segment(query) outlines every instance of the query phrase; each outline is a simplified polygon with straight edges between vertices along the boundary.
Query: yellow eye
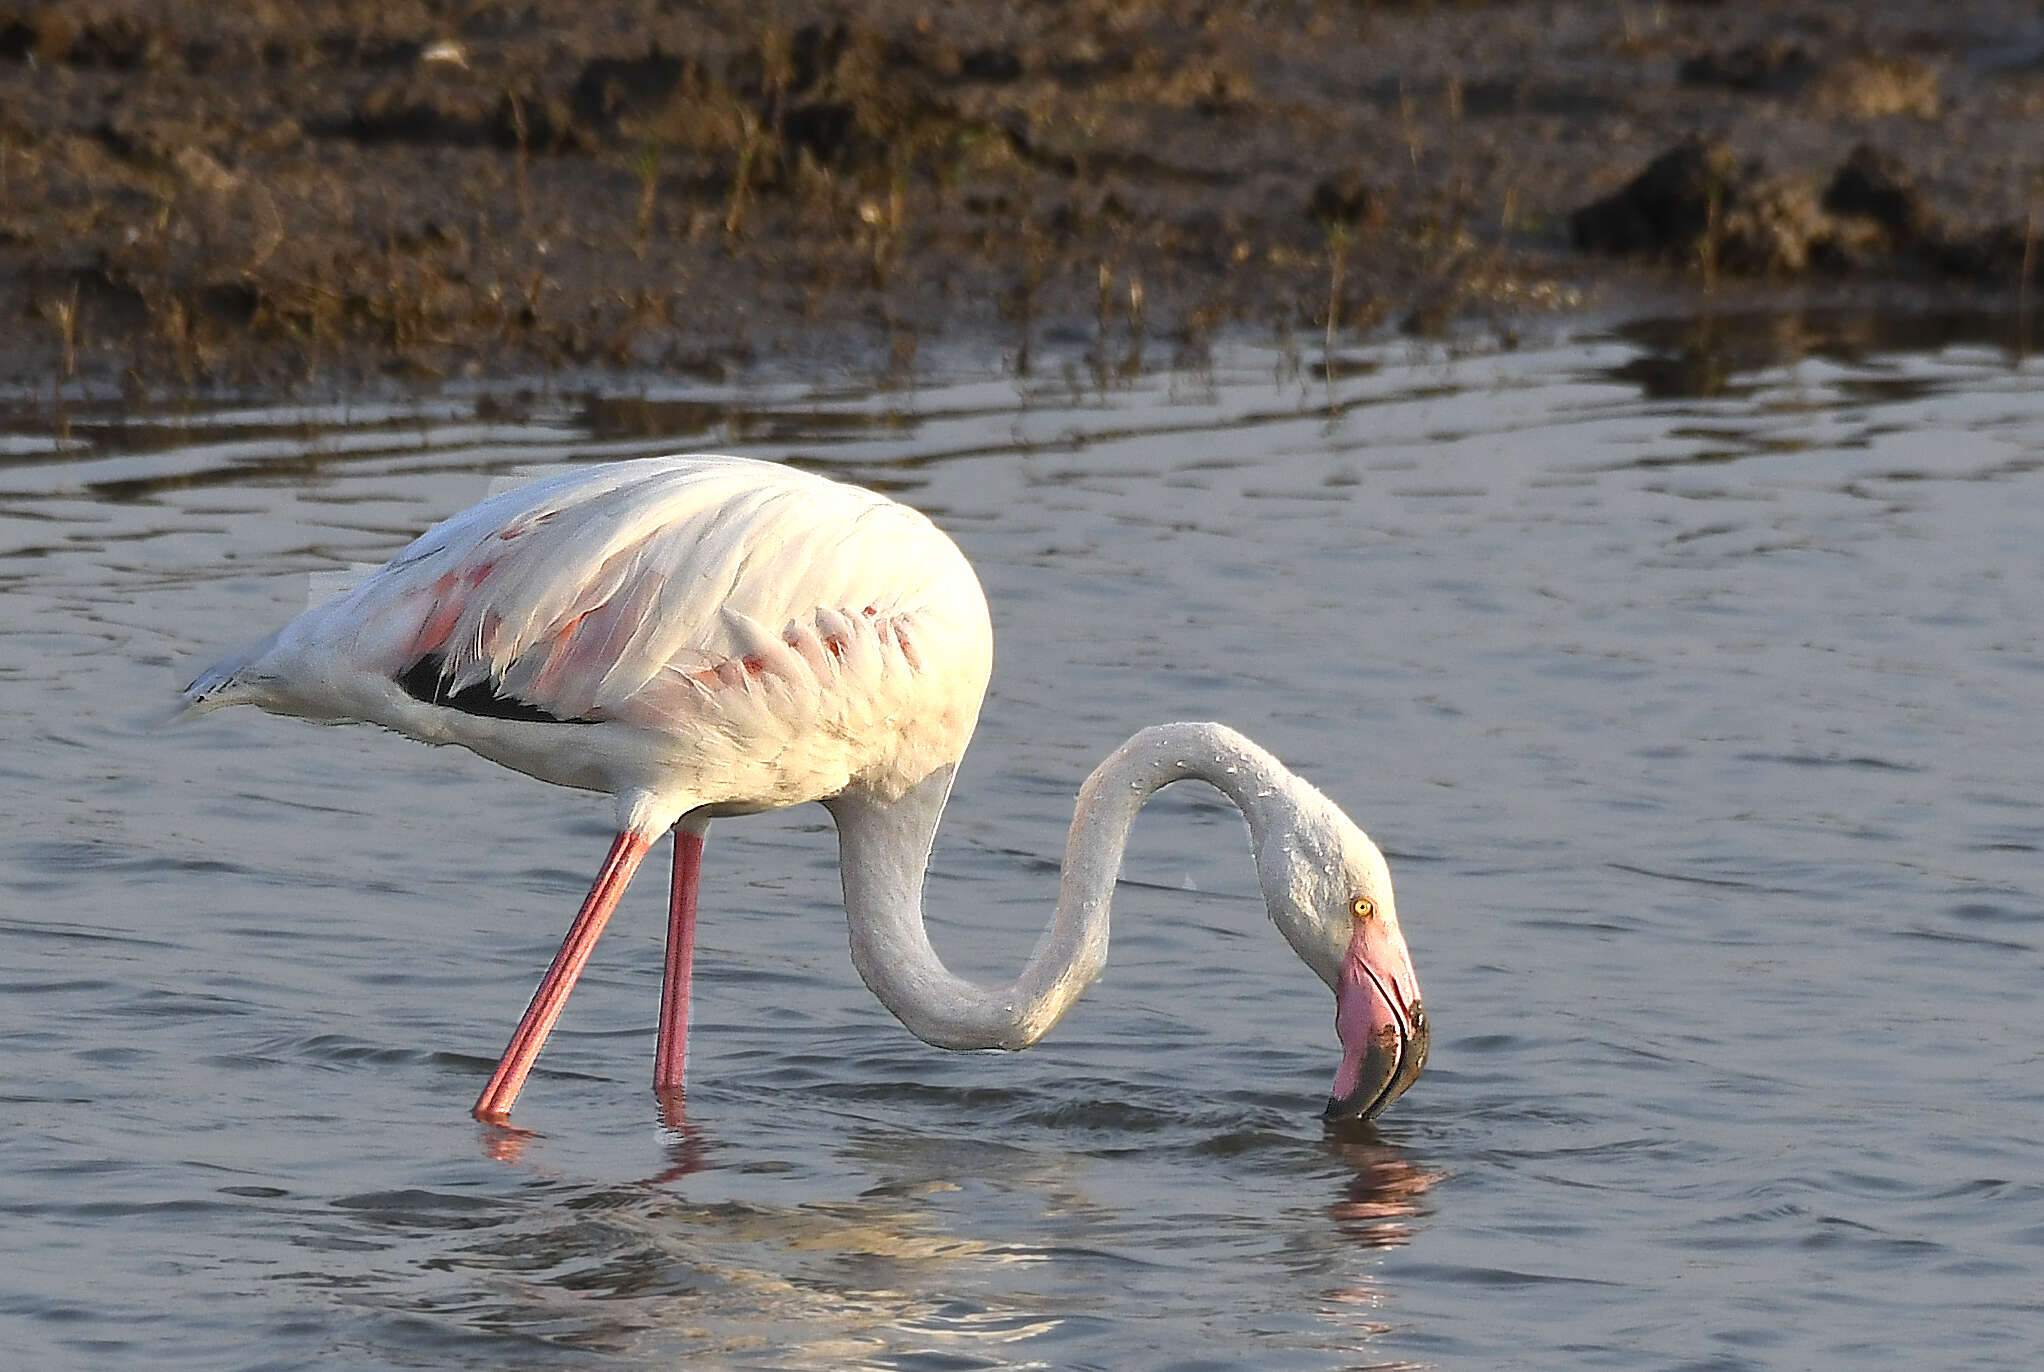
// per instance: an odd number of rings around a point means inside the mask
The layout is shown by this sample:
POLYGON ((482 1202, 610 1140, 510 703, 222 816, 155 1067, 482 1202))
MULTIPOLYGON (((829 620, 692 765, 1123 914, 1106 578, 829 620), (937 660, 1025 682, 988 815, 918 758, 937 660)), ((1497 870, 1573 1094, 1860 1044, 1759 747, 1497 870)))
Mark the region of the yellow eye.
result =
POLYGON ((1351 909, 1352 916, 1358 920, 1364 920, 1370 918, 1375 912, 1375 904, 1366 897, 1358 897, 1352 902, 1351 909))

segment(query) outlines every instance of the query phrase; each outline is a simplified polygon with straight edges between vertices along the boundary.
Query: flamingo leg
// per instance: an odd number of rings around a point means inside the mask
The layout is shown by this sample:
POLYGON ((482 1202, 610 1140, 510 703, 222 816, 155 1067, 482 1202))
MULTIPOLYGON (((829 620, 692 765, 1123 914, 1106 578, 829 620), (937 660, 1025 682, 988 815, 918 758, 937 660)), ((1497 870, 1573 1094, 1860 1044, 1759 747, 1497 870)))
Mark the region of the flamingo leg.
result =
POLYGON ((472 1112, 478 1120, 496 1124, 506 1121, 524 1082, 558 1018, 603 929, 652 842, 647 836, 628 830, 617 836, 600 872, 472 1112))
POLYGON ((656 1055, 654 1089, 660 1097, 678 1096, 683 1087, 699 882, 705 834, 682 824, 675 829, 674 865, 670 892, 670 914, 656 1055))

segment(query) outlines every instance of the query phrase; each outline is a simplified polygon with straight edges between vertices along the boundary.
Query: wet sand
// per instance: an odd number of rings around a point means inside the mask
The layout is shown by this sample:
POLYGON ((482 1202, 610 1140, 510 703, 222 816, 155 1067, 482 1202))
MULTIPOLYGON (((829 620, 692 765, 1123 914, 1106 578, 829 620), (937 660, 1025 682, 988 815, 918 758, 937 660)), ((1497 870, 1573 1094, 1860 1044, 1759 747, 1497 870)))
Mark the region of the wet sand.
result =
POLYGON ((1045 344, 1091 347, 1105 365, 1197 356, 1215 331, 1513 330, 1556 311, 1716 299, 1931 298, 2024 314, 2040 274, 2036 242, 2044 169, 2033 140, 2044 105, 2044 23, 2028 4, 1418 4, 865 4, 279 4, 251 7, 109 0, 84 6, 0 4, 0 381, 35 390, 68 380, 136 389, 317 387, 566 369, 726 373, 764 362, 901 374, 932 344, 977 343, 1019 356, 1045 344))

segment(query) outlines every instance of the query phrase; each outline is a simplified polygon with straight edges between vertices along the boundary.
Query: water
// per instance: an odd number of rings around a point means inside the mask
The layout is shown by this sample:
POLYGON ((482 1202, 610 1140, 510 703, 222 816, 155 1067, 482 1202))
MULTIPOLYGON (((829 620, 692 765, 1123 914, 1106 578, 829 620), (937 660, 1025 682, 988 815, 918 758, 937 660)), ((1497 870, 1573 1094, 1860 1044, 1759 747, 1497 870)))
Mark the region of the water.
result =
POLYGON ((1752 355, 1693 332, 1643 330, 1488 356, 1397 346, 1355 355, 1331 386, 1268 351, 1101 388, 1082 370, 879 393, 686 388, 604 400, 545 392, 131 421, 111 413, 16 417, 0 440, 6 848, 0 855, 2 1346, 20 1367, 1358 1367, 2028 1367, 2044 1343, 2044 1059, 2036 1031, 2044 926, 2037 719, 2044 714, 2044 398, 2039 369, 1983 342, 1752 355), (1330 1135, 1315 1118, 1335 1066, 1329 998, 1265 925, 1232 810, 1190 787, 1159 796, 1132 844, 1108 974, 1049 1040, 1022 1056, 950 1055, 916 1043, 862 989, 846 960, 828 819, 816 808, 719 824, 710 837, 687 1122, 663 1130, 648 1091, 662 930, 660 879, 632 890, 518 1107, 526 1137, 482 1129, 465 1114, 608 842, 607 805, 388 736, 229 712, 168 732, 153 724, 189 672, 303 607, 309 576, 376 559, 521 467, 680 449, 786 457, 889 490, 933 512, 977 561, 996 611, 997 674, 931 879, 938 945, 966 973, 1011 975, 1047 916, 1072 790, 1101 754, 1146 721, 1219 716, 1296 762, 1385 844, 1435 1030, 1428 1073, 1376 1128, 1330 1135))

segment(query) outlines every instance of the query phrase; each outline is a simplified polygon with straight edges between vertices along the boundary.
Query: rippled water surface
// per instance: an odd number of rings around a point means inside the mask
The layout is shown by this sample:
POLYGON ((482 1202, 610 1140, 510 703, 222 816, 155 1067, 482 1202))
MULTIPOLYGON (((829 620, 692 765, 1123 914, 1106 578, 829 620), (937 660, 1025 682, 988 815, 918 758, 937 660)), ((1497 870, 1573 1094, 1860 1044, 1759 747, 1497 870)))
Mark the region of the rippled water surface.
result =
POLYGON ((1401 345, 1354 356, 1331 385, 1264 351, 1103 387, 1082 370, 879 393, 684 386, 601 400, 555 390, 353 408, 16 418, 0 436, 4 851, 0 851, 1 1343, 12 1366, 1359 1367, 2023 1367, 2044 1347, 2044 888, 2043 367, 1965 342, 1740 361, 1678 331, 1642 331, 1466 359, 1401 345), (861 987, 846 958, 829 819, 815 808, 718 824, 708 849, 687 1121, 663 1128, 649 1093, 664 885, 650 871, 625 901, 518 1108, 527 1137, 481 1128, 465 1114, 608 843, 608 804, 386 735, 228 712, 170 730, 156 724, 191 671, 303 608, 313 579, 373 560, 524 468, 695 448, 787 459, 882 488, 931 512, 975 558, 995 608, 997 674, 931 876, 938 946, 969 975, 1011 976, 1048 914, 1073 789, 1100 756, 1144 722, 1216 716, 1249 731, 1328 790, 1387 847, 1436 1034, 1427 1074, 1376 1128, 1330 1135, 1315 1118, 1335 1067, 1330 998, 1266 925, 1234 811, 1193 787, 1159 796, 1130 848, 1108 974, 1048 1040, 1022 1055, 948 1055, 911 1039, 861 987))

